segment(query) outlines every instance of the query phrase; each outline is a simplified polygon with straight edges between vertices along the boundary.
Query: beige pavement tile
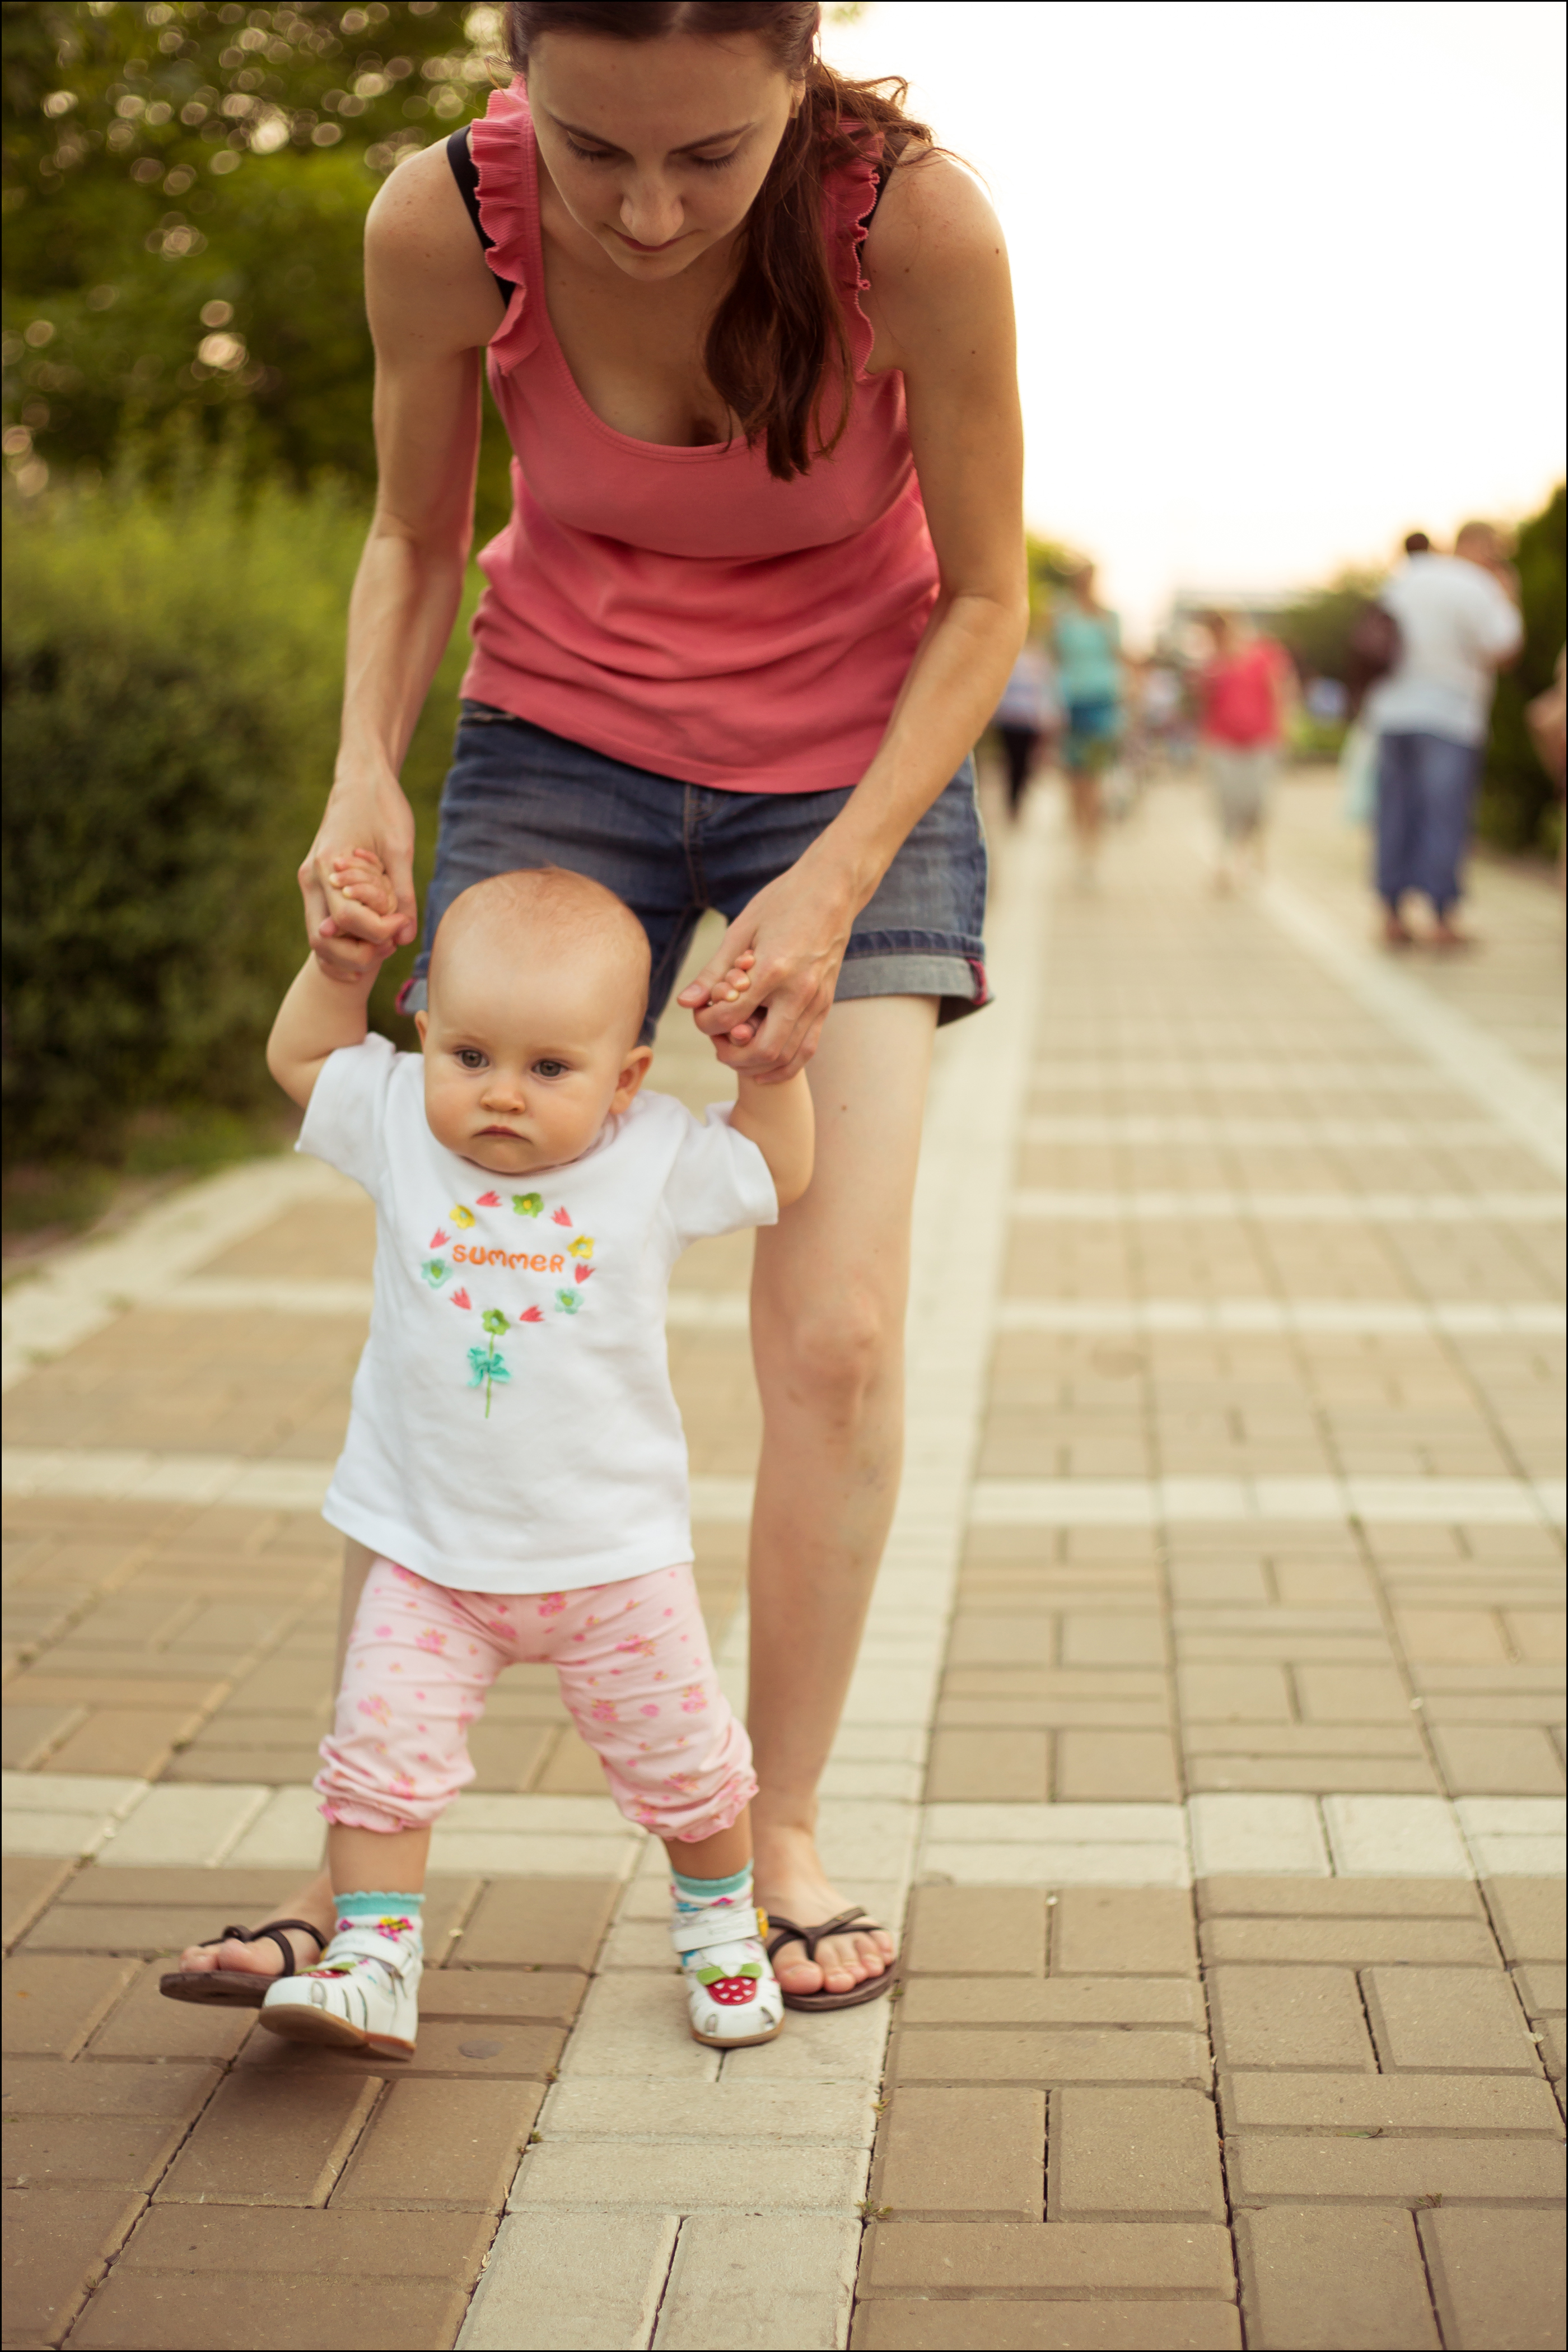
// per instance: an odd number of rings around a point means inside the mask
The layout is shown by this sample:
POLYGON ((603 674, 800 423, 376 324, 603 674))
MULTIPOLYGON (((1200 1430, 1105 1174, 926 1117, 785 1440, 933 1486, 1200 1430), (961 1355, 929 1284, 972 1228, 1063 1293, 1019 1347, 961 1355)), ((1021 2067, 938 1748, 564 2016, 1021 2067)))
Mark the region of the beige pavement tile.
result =
POLYGON ((1044 1888, 921 1886, 913 1895, 905 1949, 906 1966, 924 1974, 1015 1975, 1043 1978, 1046 1969, 1048 1910, 1044 1888))
POLYGON ((1510 1979, 1499 1970, 1385 1965, 1368 1968, 1362 1978, 1369 2019, 1384 2068, 1538 2074, 1540 2062, 1510 1979))
POLYGON ((144 2208, 141 2194, 101 2186, 7 2189, 4 2198, 7 2245, 6 2266, 7 2327, 20 2345, 57 2344, 144 2208))
POLYGON ((1045 2093, 1019 2087, 926 2088, 903 2084, 893 2095, 881 2134, 871 2194, 872 2201, 889 2217, 956 2215, 1025 2221, 1042 2221, 1045 2188, 1045 2093))
POLYGON ((294 2069, 285 2076, 249 2070, 226 2077, 159 2189, 160 2203, 305 2206, 325 2204, 382 2090, 381 2079, 323 2069, 294 2069))
POLYGON ((1417 2217, 1446 2343, 1457 2352, 1527 2352, 1561 2342, 1564 2332, 1563 2212, 1520 2212, 1494 2210, 1426 2210, 1417 2217))
POLYGON ((1273 2352, 1306 2352, 1306 2347, 1366 2347, 1368 2352, 1433 2352, 1442 2342, 1432 2309, 1416 2224, 1403 2210, 1280 2206, 1241 2212, 1237 2216, 1237 2242, 1249 2343, 1273 2352))
POLYGON ((1208 1970, 1207 1987, 1217 2060, 1222 2067, 1329 2068, 1374 2072, 1376 2064, 1356 1977, 1350 1968, 1225 1965, 1208 1970))
POLYGON ((1568 1958, 1568 1926, 1564 1919, 1563 1883, 1560 1879, 1500 1876, 1485 1878, 1481 1890, 1504 1957, 1511 1962, 1523 1961, 1563 1962, 1568 1958))
POLYGON ((1198 2221, 1223 2219, 1226 2208, 1214 2105, 1195 2090, 1129 2088, 1057 2088, 1051 2098, 1047 2210, 1053 2221, 1139 2214, 1150 2220, 1179 2216, 1198 2221))

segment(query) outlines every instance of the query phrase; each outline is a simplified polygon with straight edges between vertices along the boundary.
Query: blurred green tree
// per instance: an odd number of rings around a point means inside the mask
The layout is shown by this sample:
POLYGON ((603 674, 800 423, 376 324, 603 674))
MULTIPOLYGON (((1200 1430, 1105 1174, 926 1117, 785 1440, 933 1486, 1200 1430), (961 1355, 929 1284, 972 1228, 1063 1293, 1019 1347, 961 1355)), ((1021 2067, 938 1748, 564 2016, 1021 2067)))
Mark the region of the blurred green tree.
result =
POLYGON ((1350 632, 1357 615, 1380 587, 1385 574, 1370 571, 1349 571, 1323 588, 1308 593, 1278 613, 1269 629, 1287 649, 1302 678, 1325 677, 1347 684, 1350 632))
MULTIPOLYGON (((370 421, 371 353, 362 307, 361 249, 364 214, 380 181, 404 154, 482 110, 490 89, 507 79, 498 8, 427 0, 347 6, 309 0, 268 8, 171 0, 17 0, 0 16, 0 102, 5 142, 4 452, 20 490, 34 493, 55 473, 107 472, 130 441, 154 479, 192 440, 235 443, 251 478, 279 470, 300 484, 327 470, 369 485, 375 478, 370 421)), ((495 526, 506 514, 505 452, 494 429, 488 434, 481 522, 495 526)))

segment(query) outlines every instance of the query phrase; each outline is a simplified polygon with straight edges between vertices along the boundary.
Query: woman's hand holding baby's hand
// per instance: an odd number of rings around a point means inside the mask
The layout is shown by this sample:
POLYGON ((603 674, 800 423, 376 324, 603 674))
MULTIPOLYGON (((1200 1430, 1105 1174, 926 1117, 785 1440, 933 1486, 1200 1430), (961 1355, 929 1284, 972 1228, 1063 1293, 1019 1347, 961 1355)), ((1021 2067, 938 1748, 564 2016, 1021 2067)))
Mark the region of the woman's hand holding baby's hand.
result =
POLYGON ((323 973, 335 980, 354 984, 374 971, 398 949, 396 938, 365 939, 348 926, 361 912, 384 921, 397 914, 398 899, 385 868, 373 851, 357 849, 331 856, 318 885, 329 911, 311 937, 311 949, 323 973))
POLYGON ((798 1076, 814 1053, 833 994, 859 900, 852 893, 851 876, 818 845, 759 892, 729 928, 710 963, 677 998, 714 1044, 720 1062, 766 1086, 798 1076))

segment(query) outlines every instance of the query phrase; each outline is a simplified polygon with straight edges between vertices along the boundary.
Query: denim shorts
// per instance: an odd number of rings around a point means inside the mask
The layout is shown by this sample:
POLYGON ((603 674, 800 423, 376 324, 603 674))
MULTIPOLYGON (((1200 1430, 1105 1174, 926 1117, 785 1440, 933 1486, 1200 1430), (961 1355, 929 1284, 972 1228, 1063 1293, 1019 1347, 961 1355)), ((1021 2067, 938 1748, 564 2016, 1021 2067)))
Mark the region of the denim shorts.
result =
MULTIPOLYGON (((646 1041, 669 996, 699 918, 709 908, 732 920, 764 886, 792 866, 843 808, 853 787, 796 793, 747 793, 684 783, 614 760, 486 704, 465 699, 441 805, 436 856, 414 973, 400 995, 400 1010, 423 1010, 431 943, 443 913, 462 889, 497 873, 550 864, 589 875, 613 891, 638 915, 649 937, 653 961, 646 1041)), ((835 991, 835 1002, 886 995, 934 996, 941 1023, 962 1017, 988 1002, 983 938, 988 863, 970 758, 908 835, 854 925, 835 991)))

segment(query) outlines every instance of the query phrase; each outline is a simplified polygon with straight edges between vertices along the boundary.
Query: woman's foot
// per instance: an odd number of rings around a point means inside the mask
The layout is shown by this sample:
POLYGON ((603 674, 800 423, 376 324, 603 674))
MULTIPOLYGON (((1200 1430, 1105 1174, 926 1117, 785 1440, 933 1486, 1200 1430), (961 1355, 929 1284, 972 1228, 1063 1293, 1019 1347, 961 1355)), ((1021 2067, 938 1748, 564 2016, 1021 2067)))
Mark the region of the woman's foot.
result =
MULTIPOLYGON (((810 1835, 800 1832, 766 1832, 753 1814, 757 1855, 758 1908, 769 1915, 776 1913, 806 1927, 836 1916, 851 1906, 825 1877, 810 1835)), ((794 1941, 779 1947, 773 1966, 782 1990, 796 1997, 819 1992, 843 1993, 891 1969, 894 1955, 894 1938, 885 1929, 850 1929, 819 1944, 815 1960, 807 1959, 803 1948, 794 1941)))
MULTIPOLYGON (((179 1956, 179 1969, 193 1973, 218 1971, 254 1975, 269 1979, 282 1976, 282 1959, 277 1943, 269 1936, 246 1944, 235 1940, 189 1947, 179 1956)), ((323 1945, 333 1935, 336 1920, 331 1885, 324 1870, 276 1907, 267 1917, 308 1919, 319 1930, 323 1945)), ((285 1928, 278 1930, 289 1945, 296 1970, 307 1970, 319 1960, 322 1947, 300 1929, 285 1928)))

